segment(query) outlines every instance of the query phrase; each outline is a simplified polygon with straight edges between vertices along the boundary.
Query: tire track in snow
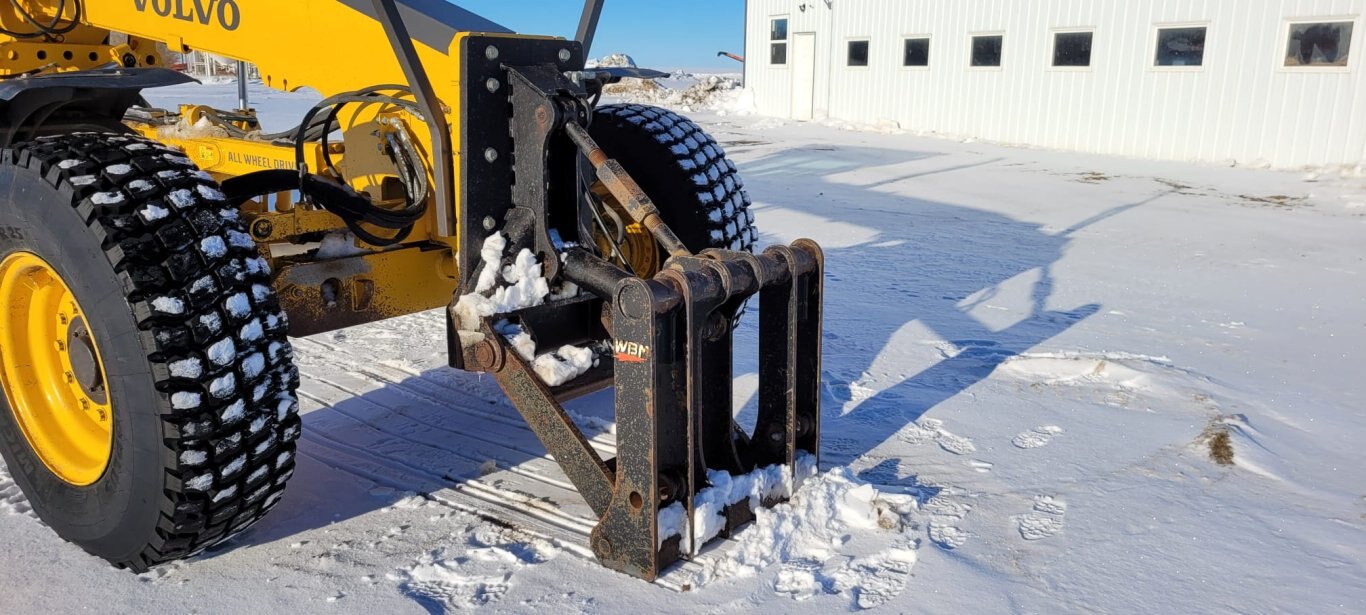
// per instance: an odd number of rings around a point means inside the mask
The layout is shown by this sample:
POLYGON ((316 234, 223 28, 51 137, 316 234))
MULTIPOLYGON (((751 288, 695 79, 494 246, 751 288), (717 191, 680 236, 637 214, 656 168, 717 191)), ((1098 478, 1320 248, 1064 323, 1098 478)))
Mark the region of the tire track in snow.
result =
MULTIPOLYGON (((336 471, 400 491, 409 491, 436 505, 480 519, 495 526, 509 528, 535 539, 544 540, 564 551, 589 562, 596 562, 596 556, 587 545, 590 534, 583 524, 563 524, 556 518, 548 519, 503 497, 465 488, 466 484, 455 483, 430 473, 416 477, 409 471, 396 469, 365 451, 340 443, 328 443, 306 428, 300 440, 312 446, 300 449, 300 454, 336 471), (425 486, 414 485, 414 478, 425 481, 425 486)), ((691 560, 682 560, 655 581, 655 585, 676 592, 687 592, 689 580, 699 575, 706 560, 717 556, 710 552, 691 560)))
MULTIPOLYGON (((300 449, 300 454, 336 471, 403 492, 408 492, 444 508, 473 516, 498 526, 511 526, 507 520, 490 514, 487 504, 489 500, 459 490, 459 485, 446 480, 432 483, 425 488, 414 486, 411 481, 399 479, 385 473, 395 471, 384 463, 376 464, 379 470, 360 467, 374 461, 343 446, 333 446, 325 442, 313 441, 312 437, 305 435, 302 439, 330 452, 300 449), (351 461, 340 459, 350 457, 351 461)), ((591 550, 579 542, 579 530, 561 526, 526 514, 524 510, 514 509, 528 519, 514 528, 536 538, 547 540, 558 547, 587 559, 595 558, 591 550), (566 533, 573 535, 569 541, 563 539, 566 533)), ((401 471, 400 476, 411 480, 412 475, 401 471)), ((508 502, 500 500, 492 502, 504 507, 508 502)))
MULTIPOLYGON (((327 451, 299 451, 336 470, 401 491, 419 492, 431 502, 473 515, 497 525, 516 528, 592 562, 597 558, 587 546, 591 530, 598 521, 572 487, 546 502, 542 494, 530 495, 492 485, 485 476, 458 483, 439 473, 402 459, 387 460, 371 451, 336 439, 334 435, 322 434, 317 426, 305 424, 303 439, 327 451), (324 457, 340 457, 355 461, 325 461, 324 457), (365 469, 353 467, 356 463, 369 466, 365 469)), ((360 363, 365 360, 344 349, 311 339, 302 339, 299 365, 304 383, 300 396, 329 409, 336 409, 334 404, 319 400, 307 384, 312 380, 389 411, 392 416, 404 417, 426 429, 437 429, 469 438, 479 431, 459 432, 442 422, 416 418, 414 411, 449 417, 452 410, 476 421, 497 423, 484 433, 504 439, 512 435, 497 427, 511 427, 530 442, 540 443, 521 417, 481 411, 481 407, 511 408, 501 398, 494 400, 473 395, 470 391, 427 377, 422 373, 383 363, 360 363), (377 399, 373 393, 387 391, 420 403, 422 407, 401 409, 377 399), (350 377, 374 386, 376 390, 363 393, 335 380, 350 377), (474 403, 451 402, 449 393, 469 399, 474 403), (308 352, 308 344, 323 352, 308 352)), ((725 545, 733 539, 718 539, 693 560, 680 560, 656 581, 657 586, 682 592, 709 560, 724 557, 725 545)), ((605 458, 615 454, 615 440, 605 429, 587 439, 605 458)), ((538 448, 525 463, 546 463, 545 473, 563 476, 553 458, 538 448)), ((369 420, 337 413, 345 419, 382 432, 369 420)), ((575 417, 582 427, 585 422, 601 427, 602 419, 575 417)), ((552 485, 530 491, 562 491, 552 485)), ((389 437, 412 441, 407 435, 390 433, 389 437)), ((510 466, 497 475, 508 476, 507 470, 530 470, 510 466)), ((490 442, 477 437, 477 444, 485 448, 490 442)), ((533 449, 504 446, 512 450, 529 451, 533 449)))
MULTIPOLYGON (((315 432, 310 434, 305 430, 306 439, 315 444, 348 454, 353 457, 399 475, 422 478, 439 487, 461 492, 489 503, 540 519, 561 529, 570 531, 587 537, 593 526, 582 518, 567 514, 537 498, 482 483, 477 480, 459 482, 427 469, 394 457, 374 453, 360 446, 341 441, 328 435, 315 432)), ((398 484, 385 485, 404 490, 434 492, 434 490, 421 490, 403 481, 391 481, 398 484)))
MULTIPOLYGON (((426 421, 413 416, 411 410, 388 403, 376 395, 376 391, 362 392, 316 374, 310 374, 299 392, 301 397, 335 412, 340 416, 362 424, 401 443, 411 443, 468 461, 483 474, 487 474, 489 462, 497 469, 552 488, 529 488, 529 492, 553 498, 571 508, 580 506, 577 489, 566 480, 559 480, 563 473, 552 457, 542 451, 530 430, 509 434, 497 424, 488 423, 477 413, 470 414, 475 423, 463 423, 471 430, 461 432, 448 427, 450 412, 437 406, 438 401, 424 396, 420 401, 428 402, 448 420, 440 422, 426 421), (384 416, 368 417, 344 408, 349 402, 365 404, 382 412, 384 416), (335 397, 318 391, 323 385, 343 394, 335 397), (517 435, 522 435, 528 446, 517 446, 508 440, 517 440, 517 435), (449 436, 424 438, 433 431, 441 431, 449 436), (402 429, 399 425, 412 425, 418 429, 402 429), (514 463, 508 460, 525 456, 524 460, 514 463)), ((312 423, 306 430, 321 430, 321 426, 312 423)))
MULTIPOLYGON (((514 469, 521 465, 508 462, 506 457, 500 458, 494 455, 485 457, 471 456, 464 451, 446 446, 449 441, 467 442, 472 450, 482 451, 488 448, 513 452, 517 458, 525 458, 522 463, 539 460, 554 463, 553 458, 541 449, 518 445, 504 434, 498 432, 495 426, 463 424, 470 431, 458 431, 448 426, 451 421, 433 422, 414 415, 411 410, 379 401, 372 395, 364 394, 326 378, 314 376, 312 381, 335 389, 347 396, 337 400, 329 399, 319 393, 305 389, 303 393, 317 403, 357 420, 361 420, 394 437, 433 446, 480 464, 492 460, 500 463, 499 469, 514 469), (363 402, 381 411, 388 417, 397 417, 404 422, 420 426, 424 429, 417 432, 438 431, 449 435, 447 439, 434 442, 415 440, 411 435, 388 428, 388 421, 381 422, 357 416, 351 412, 342 409, 337 406, 349 402, 363 402), (476 433, 497 436, 497 440, 475 436, 476 433), (479 429, 482 427, 494 427, 490 429, 479 429)), ((560 481, 557 486, 573 489, 571 483, 560 481)), ((479 422, 483 417, 473 417, 479 422)))
MULTIPOLYGON (((536 473, 531 473, 505 461, 490 457, 474 456, 446 445, 418 440, 388 427, 383 422, 379 422, 362 417, 334 405, 310 392, 299 390, 299 396, 308 399, 357 423, 361 424, 404 443, 412 444, 464 459, 482 468, 489 461, 493 461, 497 469, 512 472, 553 487, 569 490, 574 490, 573 484, 536 473)), ((431 425, 435 429, 453 434, 455 439, 466 439, 460 433, 431 425)), ((388 415, 407 418, 401 411, 388 415)), ((380 405, 371 403, 387 412, 392 411, 380 405)), ((501 445, 510 450, 523 452, 513 447, 501 445)), ((326 383, 344 391, 342 387, 326 383)), ((481 444, 492 444, 480 440, 481 444)), ((420 422, 413 421, 418 424, 428 425, 420 422)))
MULTIPOLYGON (((345 355, 360 361, 364 360, 348 352, 310 339, 305 338, 298 341, 314 344, 328 350, 329 355, 315 355, 308 358, 319 363, 318 367, 330 367, 370 380, 374 383, 419 401, 436 406, 444 411, 453 410, 474 417, 490 420, 535 435, 520 416, 479 411, 469 405, 440 400, 438 394, 417 390, 417 384, 472 398, 484 405, 512 409, 503 398, 492 399, 471 395, 469 391, 426 377, 421 373, 385 364, 337 361, 336 355, 345 355), (404 374, 407 378, 386 376, 377 372, 386 369, 404 374)), ((594 424, 588 426, 599 429, 598 433, 592 433, 594 429, 585 429, 585 435, 591 443, 602 452, 609 455, 615 455, 616 445, 600 419, 590 417, 586 420, 594 424)), ((301 372, 311 377, 319 378, 326 377, 314 372, 301 365, 301 372)))
MULTIPOLYGON (((405 455, 413 446, 435 451, 443 456, 452 455, 469 461, 477 467, 488 458, 470 455, 395 434, 374 422, 356 416, 329 404, 306 390, 300 389, 299 396, 320 404, 363 429, 382 436, 379 440, 365 439, 359 443, 346 441, 338 429, 304 428, 304 433, 313 435, 326 444, 347 449, 354 455, 362 456, 397 473, 425 477, 440 486, 454 488, 465 486, 475 490, 486 490, 509 502, 554 514, 573 525, 586 526, 589 531, 595 522, 590 522, 581 516, 565 512, 556 505, 545 502, 542 498, 552 498, 556 501, 576 503, 581 498, 569 483, 534 474, 513 472, 517 476, 523 476, 534 485, 523 485, 537 495, 528 495, 493 485, 478 477, 456 477, 445 471, 433 469, 421 463, 422 459, 412 459, 384 451, 396 445, 405 455), (386 446, 386 435, 390 445, 386 446)), ((508 476, 503 482, 514 482, 508 476)))

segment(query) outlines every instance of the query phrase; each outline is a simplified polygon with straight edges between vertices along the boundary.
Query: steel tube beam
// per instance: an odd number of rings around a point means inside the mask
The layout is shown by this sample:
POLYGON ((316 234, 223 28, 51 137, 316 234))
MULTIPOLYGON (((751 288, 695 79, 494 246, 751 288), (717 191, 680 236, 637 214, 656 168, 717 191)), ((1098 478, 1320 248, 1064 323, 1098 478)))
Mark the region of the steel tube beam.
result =
POLYGON ((450 217, 454 210, 454 184, 452 139, 440 101, 418 56, 412 39, 394 0, 372 0, 379 20, 383 26, 419 107, 425 117, 430 130, 433 147, 432 157, 437 228, 438 235, 451 236, 450 217))
POLYGON ((586 0, 577 33, 576 38, 582 45, 583 51, 586 57, 588 56, 598 25, 605 0, 586 0))
POLYGON ((247 112, 250 108, 247 85, 247 80, 248 64, 243 61, 238 61, 236 66, 239 103, 239 110, 247 112))

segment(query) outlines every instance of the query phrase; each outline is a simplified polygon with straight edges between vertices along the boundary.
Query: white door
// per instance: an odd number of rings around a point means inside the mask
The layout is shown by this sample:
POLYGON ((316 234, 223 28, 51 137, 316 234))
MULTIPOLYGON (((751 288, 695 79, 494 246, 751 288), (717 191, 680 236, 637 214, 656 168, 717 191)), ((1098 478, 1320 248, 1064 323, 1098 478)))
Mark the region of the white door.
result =
POLYGON ((792 119, 809 120, 813 119, 816 61, 816 33, 795 33, 793 41, 793 54, 791 68, 792 98, 792 119))

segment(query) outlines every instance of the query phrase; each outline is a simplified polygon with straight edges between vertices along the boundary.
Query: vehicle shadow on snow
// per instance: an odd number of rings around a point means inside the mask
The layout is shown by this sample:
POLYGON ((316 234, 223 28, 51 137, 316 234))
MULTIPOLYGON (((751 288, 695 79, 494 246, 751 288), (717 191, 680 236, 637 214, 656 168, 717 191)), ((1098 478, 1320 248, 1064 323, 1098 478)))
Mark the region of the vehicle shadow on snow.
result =
MULTIPOLYGON (((1038 224, 979 209, 907 196, 921 177, 994 165, 1002 159, 936 161, 937 154, 868 148, 843 148, 825 151, 802 149, 780 151, 738 165, 756 202, 760 230, 769 244, 809 235, 821 241, 826 251, 823 459, 830 464, 846 464, 871 451, 930 410, 986 378, 1002 363, 1056 336, 1099 311, 1099 304, 1086 304, 1060 310, 1049 305, 1055 289, 1054 265, 1063 257, 1075 232, 1154 199, 1103 208, 1095 215, 1062 232, 1048 233, 1038 224), (995 299, 1003 284, 1022 276, 1032 276, 1028 314, 1003 330, 989 326, 970 313, 995 299), (910 357, 922 366, 930 353, 938 353, 932 364, 914 373, 900 373, 897 358, 910 357), (900 380, 894 385, 876 392, 859 384, 865 378, 880 386, 900 380)), ((755 363, 737 356, 738 372, 754 371, 755 363)), ((754 413, 752 400, 741 417, 754 413)))
MULTIPOLYGON (((944 164, 882 178, 863 186, 844 183, 842 174, 858 169, 933 159, 937 154, 845 147, 835 151, 808 148, 778 152, 740 165, 754 195, 761 228, 770 244, 809 234, 824 242, 827 259, 824 347, 824 458, 827 464, 847 464, 875 448, 935 407, 989 376, 1002 363, 1062 333, 1099 310, 1095 303, 1062 310, 1048 308, 1056 281, 1052 272, 1075 232, 1148 201, 1112 206, 1060 233, 1047 233, 1038 225, 996 213, 893 193, 922 176, 996 164, 997 160, 944 164), (969 312, 992 299, 1004 282, 1031 274, 1029 314, 1002 330, 986 325, 969 312), (898 366, 879 364, 878 356, 904 350, 913 324, 924 338, 948 340, 937 361, 913 374, 886 374, 898 366), (900 377, 899 383, 865 397, 858 383, 866 373, 883 381, 900 377)), ((285 540, 295 535, 403 503, 411 496, 455 488, 486 474, 491 459, 499 469, 546 463, 542 447, 490 378, 443 369, 373 383, 367 390, 316 378, 305 341, 300 352, 304 400, 322 408, 306 414, 298 471, 280 508, 252 529, 207 555, 285 540)), ((590 435, 600 432, 612 416, 612 395, 605 391, 570 405, 590 435)), ((928 499, 937 491, 899 474, 893 459, 861 472, 860 477, 928 499)), ((757 318, 750 315, 736 332, 736 374, 757 372, 757 318)), ((752 396, 739 412, 742 425, 752 425, 756 401, 752 396)), ((562 503, 583 504, 576 494, 565 491, 562 503)))
MULTIPOLYGON (((526 493, 554 505, 587 508, 577 493, 565 488, 554 462, 544 457, 544 449, 490 377, 438 368, 413 376, 367 359, 363 347, 324 352, 307 340, 294 340, 302 379, 299 395, 304 410, 297 468, 282 503, 259 523, 233 539, 206 552, 203 557, 213 557, 239 549, 282 542, 317 529, 387 509, 426 505, 431 514, 455 515, 449 523, 460 523, 469 502, 452 503, 450 490, 460 490, 476 480, 483 484, 474 492, 495 500, 502 492, 505 507, 518 507, 518 494, 526 493)), ((609 392, 599 392, 567 404, 588 438, 601 437, 610 427, 613 399, 609 392)), ((326 550, 331 556, 345 557, 345 551, 374 549, 386 541, 403 539, 383 519, 365 522, 349 533, 350 541, 326 550)), ((317 549, 306 540, 292 544, 290 548, 317 549)))

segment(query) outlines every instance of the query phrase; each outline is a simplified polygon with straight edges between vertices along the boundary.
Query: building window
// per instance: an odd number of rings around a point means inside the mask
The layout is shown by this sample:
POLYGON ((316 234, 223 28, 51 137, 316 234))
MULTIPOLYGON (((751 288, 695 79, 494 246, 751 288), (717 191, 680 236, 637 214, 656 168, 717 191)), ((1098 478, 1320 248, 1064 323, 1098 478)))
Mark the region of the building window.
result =
POLYGON ((1157 33, 1156 53, 1154 65, 1160 67, 1202 67, 1207 27, 1199 26, 1197 27, 1168 27, 1158 28, 1157 33))
POLYGON ((972 36, 971 61, 971 67, 1000 67, 1002 61, 1003 35, 978 35, 972 36))
POLYGON ((773 18, 771 21, 770 42, 770 64, 775 65, 787 65, 788 18, 773 18))
POLYGON ((1315 22, 1295 23, 1289 24, 1288 46, 1284 66, 1289 67, 1347 67, 1354 23, 1350 21, 1337 21, 1335 22, 1315 22))
POLYGON ((867 40, 852 40, 848 42, 847 62, 847 66, 852 67, 867 67, 869 64, 869 52, 870 42, 867 40))
POLYGON ((929 54, 930 38, 909 38, 904 40, 904 49, 903 66, 908 67, 928 67, 929 63, 929 54))
POLYGON ((1093 32, 1057 32, 1054 36, 1052 67, 1089 67, 1091 63, 1093 32))

